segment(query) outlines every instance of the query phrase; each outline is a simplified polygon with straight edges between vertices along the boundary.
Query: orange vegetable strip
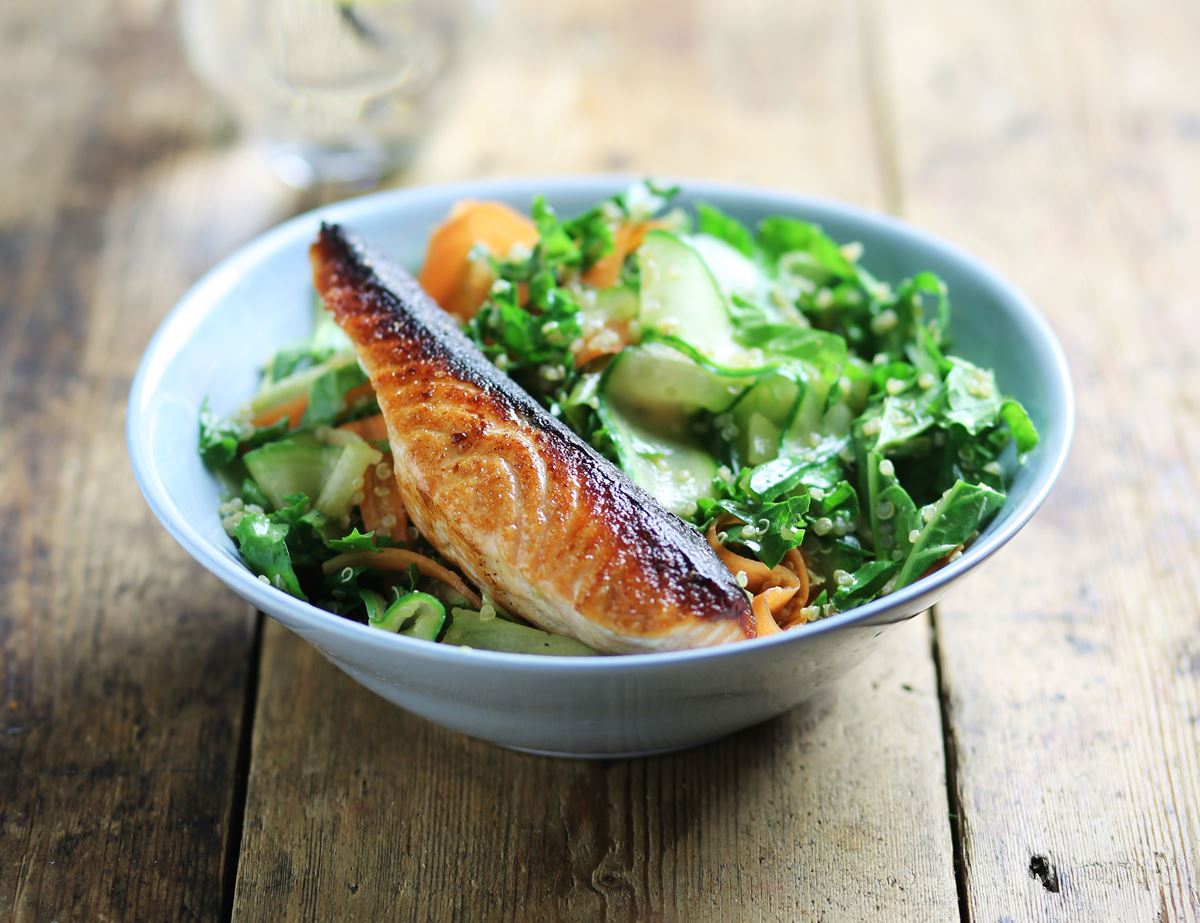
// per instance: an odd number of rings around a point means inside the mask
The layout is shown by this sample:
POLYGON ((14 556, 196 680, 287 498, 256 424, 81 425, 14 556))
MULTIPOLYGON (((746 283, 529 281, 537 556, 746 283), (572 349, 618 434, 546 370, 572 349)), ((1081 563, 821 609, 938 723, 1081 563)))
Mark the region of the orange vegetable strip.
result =
POLYGON ((494 256, 503 258, 517 244, 532 248, 539 241, 536 227, 528 218, 500 202, 463 200, 455 205, 445 221, 433 231, 428 241, 425 262, 417 278, 423 289, 447 311, 464 319, 471 317, 487 297, 492 281, 491 269, 484 264, 472 264, 470 253, 475 246, 482 245, 494 256))
MULTIPOLYGON (((364 475, 363 498, 360 508, 365 529, 407 543, 408 537, 408 519, 406 510, 401 500, 393 478, 380 478, 376 472, 376 466, 369 466, 364 475), (392 517, 390 524, 386 524, 388 515, 392 517)), ((383 464, 388 464, 392 457, 388 456, 383 464)))
MULTIPOLYGON (((289 428, 295 428, 299 426, 308 407, 309 397, 306 392, 260 411, 251 421, 255 427, 264 427, 272 425, 287 416, 289 428)), ((345 395, 345 405, 348 407, 365 398, 369 397, 374 393, 370 383, 365 383, 348 390, 345 395)))
POLYGON ((574 355, 576 367, 582 367, 597 357, 615 354, 634 341, 627 322, 621 321, 609 323, 585 338, 579 352, 574 355))
POLYGON ((438 580, 460 593, 477 609, 482 605, 482 598, 464 582, 460 576, 428 557, 405 549, 385 548, 376 552, 368 551, 351 552, 336 556, 323 564, 322 569, 326 575, 346 567, 369 567, 393 571, 404 571, 414 565, 423 576, 438 580))
POLYGON ((934 573, 948 565, 955 553, 960 552, 964 549, 964 544, 959 544, 944 557, 934 562, 921 576, 922 579, 927 576, 934 573))
POLYGON ((773 591, 769 590, 755 596, 752 601, 752 609, 755 619, 758 637, 763 637, 774 634, 779 633, 781 630, 772 613, 767 597, 773 591))
POLYGON ((808 571, 804 557, 799 548, 791 548, 785 556, 785 561, 800 580, 797 594, 797 598, 801 605, 806 605, 810 592, 810 584, 808 571))
POLYGON ((621 268, 627 256, 638 248, 649 230, 661 226, 661 222, 653 221, 620 224, 613 233, 614 243, 612 250, 595 262, 582 276, 582 282, 597 288, 609 288, 619 281, 621 268))
MULTIPOLYGON (((408 515, 394 483, 378 478, 372 465, 364 475, 363 502, 360 506, 364 526, 367 530, 384 534, 395 540, 408 542, 408 515), (392 527, 384 527, 383 520, 389 513, 396 518, 392 527), (376 491, 376 487, 387 487, 387 493, 381 496, 376 491)), ((379 414, 342 424, 339 429, 352 432, 369 443, 387 442, 389 437, 383 416, 379 414)))
POLYGON ((262 428, 270 426, 286 417, 290 428, 294 428, 299 425, 308 406, 308 394, 302 394, 267 408, 252 417, 251 422, 256 427, 262 428))

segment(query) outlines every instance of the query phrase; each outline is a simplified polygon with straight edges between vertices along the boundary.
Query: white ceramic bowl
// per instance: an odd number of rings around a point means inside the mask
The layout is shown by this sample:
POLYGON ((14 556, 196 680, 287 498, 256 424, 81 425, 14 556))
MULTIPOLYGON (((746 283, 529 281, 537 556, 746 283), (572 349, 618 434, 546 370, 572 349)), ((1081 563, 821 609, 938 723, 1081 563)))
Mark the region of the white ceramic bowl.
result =
POLYGON ((218 518, 218 489, 196 453, 198 409, 206 395, 217 413, 227 413, 254 391, 262 362, 276 349, 306 334, 312 296, 307 251, 321 220, 343 223, 409 268, 419 265, 428 232, 460 198, 500 199, 524 210, 538 192, 563 214, 572 214, 630 185, 628 176, 486 182, 392 191, 328 206, 285 223, 245 246, 199 281, 168 316, 148 347, 131 390, 127 438, 135 475, 152 511, 189 553, 243 598, 310 641, 332 662, 382 697, 446 727, 507 746, 549 754, 611 757, 673 750, 715 739, 798 706, 860 660, 885 628, 925 609, 1017 532, 1041 504, 1064 463, 1073 424, 1073 401, 1066 363, 1050 328, 1021 293, 967 253, 901 222, 854 207, 751 188, 685 181, 681 205, 706 200, 751 224, 767 214, 786 214, 816 221, 838 240, 863 242, 866 266, 888 281, 928 268, 948 282, 954 308, 955 352, 996 371, 1002 388, 1025 402, 1043 438, 1014 481, 1007 505, 958 561, 907 588, 855 610, 769 638, 698 651, 601 658, 551 658, 461 649, 384 633, 320 610, 261 583, 242 565, 218 518))

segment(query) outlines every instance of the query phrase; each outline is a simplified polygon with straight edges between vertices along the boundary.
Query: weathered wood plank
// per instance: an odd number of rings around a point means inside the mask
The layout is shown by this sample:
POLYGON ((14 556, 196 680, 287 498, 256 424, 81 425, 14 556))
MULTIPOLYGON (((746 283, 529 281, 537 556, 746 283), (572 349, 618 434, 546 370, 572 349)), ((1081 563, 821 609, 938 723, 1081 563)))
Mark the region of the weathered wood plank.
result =
POLYGON ((224 863, 254 615, 192 564, 152 520, 133 483, 123 445, 124 405, 133 370, 154 326, 182 290, 215 256, 279 215, 271 194, 256 194, 237 158, 188 156, 216 126, 215 114, 186 75, 175 50, 170 6, 116 8, 108 3, 74 3, 68 16, 48 4, 13 0, 0 13, 0 111, 7 126, 0 157, 0 467, 0 688, 0 917, 15 920, 218 919, 225 899, 224 863), (212 203, 237 201, 237 209, 214 210, 212 203))
MULTIPOLYGON (((796 714, 712 747, 660 759, 603 764, 558 762, 517 755, 449 734, 397 711, 354 685, 302 643, 271 624, 266 632, 235 913, 239 919, 594 919, 606 914, 619 919, 957 920, 938 708, 926 622, 921 619, 885 638, 875 659, 850 678, 819 716, 796 714)), ((620 169, 743 179, 873 203, 883 198, 852 8, 818 3, 754 6, 595 3, 572 6, 511 3, 460 80, 411 176, 424 182, 476 175, 620 169)))
POLYGON ((882 185, 853 8, 826 10, 813 1, 781 4, 768 0, 743 0, 734 11, 727 4, 681 0, 649 4, 587 0, 566 5, 548 0, 525 0, 506 5, 499 19, 479 37, 468 68, 458 77, 408 180, 434 183, 484 175, 519 176, 621 171, 714 178, 768 185, 867 203, 882 202, 882 185))
POLYGON ((1200 527, 1200 445, 1194 276, 1200 231, 1194 206, 1200 199, 1200 61, 1195 52, 1200 10, 1186 3, 1081 2, 972 4, 925 0, 881 4, 879 35, 890 64, 884 77, 900 151, 899 170, 908 215, 978 251, 1026 287, 1059 329, 1072 362, 1080 404, 1077 443, 1062 484, 1044 512, 998 563, 939 607, 938 626, 963 821, 966 886, 971 920, 1195 920, 1200 914, 1200 527))
POLYGON ((919 620, 896 630, 881 652, 841 686, 837 698, 709 747, 661 758, 607 763, 558 761, 512 753, 441 730, 393 707, 352 683, 303 641, 268 623, 235 910, 236 919, 440 919, 473 920, 611 919, 816 920, 957 920, 936 716, 927 624, 919 620))

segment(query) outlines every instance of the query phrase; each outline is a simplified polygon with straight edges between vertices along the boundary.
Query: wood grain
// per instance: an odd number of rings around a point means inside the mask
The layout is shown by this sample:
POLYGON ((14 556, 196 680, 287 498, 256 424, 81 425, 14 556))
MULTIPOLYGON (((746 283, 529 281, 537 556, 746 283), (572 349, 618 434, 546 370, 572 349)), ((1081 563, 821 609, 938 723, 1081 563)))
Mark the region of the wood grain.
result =
POLYGON ((554 760, 513 753, 456 735, 408 715, 352 683, 303 641, 268 623, 235 909, 236 919, 453 920, 651 919, 790 920, 957 920, 936 716, 927 624, 916 620, 896 630, 883 651, 841 686, 837 698, 711 746, 661 758, 603 763, 554 760))
MULTIPOLYGON (((409 717, 356 687, 305 645, 270 624, 266 633, 235 907, 237 919, 591 919, 957 920, 938 706, 926 620, 919 620, 883 640, 877 656, 847 681, 819 716, 796 714, 709 748, 647 761, 575 764, 521 756, 461 738, 409 717)), ((512 4, 460 79, 408 179, 427 182, 481 175, 620 169, 752 180, 877 204, 883 194, 853 8, 824 4, 728 6, 721 4, 512 4)))
POLYGON ((0 13, 0 112, 7 127, 0 149, 0 522, 0 725, 0 918, 15 920, 182 920, 218 918, 224 901, 224 862, 254 615, 186 559, 154 521, 134 487, 123 445, 124 404, 136 362, 155 325, 185 286, 217 255, 278 215, 241 187, 247 173, 223 155, 192 158, 220 122, 184 72, 174 49, 170 11, 77 2, 68 17, 47 4, 13 0, 0 13), (238 214, 213 214, 211 203, 237 197, 238 214))
POLYGON ((884 198, 858 34, 860 25, 853 6, 744 0, 734 9, 723 0, 665 0, 656 3, 534 0, 513 0, 477 39, 431 133, 406 181, 439 182, 486 175, 519 176, 618 171, 772 184, 794 190, 877 205, 884 198))
POLYGON ((898 168, 908 215, 963 242, 1019 281, 1051 317, 1071 358, 1079 400, 1078 438, 1063 482, 1039 518, 992 567, 939 608, 937 623, 957 766, 969 915, 971 920, 1197 920, 1200 910, 1200 396, 1194 279, 1200 232, 1200 107, 1200 9, 1183 3, 1067 2, 990 5, 923 0, 879 5, 879 42, 890 62, 884 77, 900 153, 898 168))
POLYGON ((272 622, 265 634, 242 838, 239 748, 255 655, 253 615, 176 549, 142 505, 123 454, 123 405, 136 360, 156 323, 190 282, 244 239, 330 191, 298 197, 268 175, 185 72, 166 0, 83 0, 66 17, 50 4, 8 0, 0 15, 0 269, 0 712, 0 917, 16 920, 286 918, 957 920, 948 809, 958 816, 962 920, 1196 920, 1200 914, 1200 451, 1194 277, 1200 186, 1200 13, 1182 0, 964 4, 941 0, 771 3, 510 1, 479 35, 405 181, 610 170, 736 179, 888 207, 971 247, 1022 284, 1051 316, 1070 354, 1081 401, 1077 446, 1061 487, 1027 533, 938 610, 940 689, 952 742, 953 804, 948 806, 929 622, 899 628, 831 700, 708 748, 646 761, 564 763, 512 754, 441 731, 373 698, 272 622))

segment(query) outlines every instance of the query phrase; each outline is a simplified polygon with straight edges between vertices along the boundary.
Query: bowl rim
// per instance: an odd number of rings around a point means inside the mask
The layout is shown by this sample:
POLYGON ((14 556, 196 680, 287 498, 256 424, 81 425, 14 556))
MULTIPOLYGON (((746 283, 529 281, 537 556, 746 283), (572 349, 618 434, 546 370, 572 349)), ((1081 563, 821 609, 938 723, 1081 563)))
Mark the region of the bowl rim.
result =
POLYGON ((1027 495, 1004 524, 966 549, 958 560, 900 590, 865 605, 775 635, 706 648, 593 657, 552 657, 447 646, 376 630, 293 597, 262 582, 242 564, 232 560, 191 525, 150 461, 145 423, 153 389, 199 323, 243 277, 273 252, 289 247, 318 220, 352 223, 358 216, 468 198, 594 193, 598 199, 644 178, 627 174, 583 175, 486 179, 384 190, 316 207, 274 226, 238 248, 195 282, 162 320, 143 353, 128 396, 126 428, 127 446, 135 479, 151 510, 170 535, 199 563, 256 608, 270 615, 286 611, 293 629, 338 633, 357 645, 455 665, 542 671, 618 672, 688 664, 801 643, 812 636, 852 626, 903 620, 913 616, 889 619, 885 616, 944 588, 992 556, 1022 529, 1044 502, 1065 465, 1075 427, 1075 399, 1066 357, 1053 329, 1022 290, 965 249, 895 217, 874 210, 829 199, 731 182, 674 177, 654 179, 683 187, 689 196, 731 198, 754 206, 801 214, 816 222, 833 215, 916 241, 946 261, 961 265, 1002 298, 1045 349, 1054 395, 1061 401, 1062 417, 1057 439, 1033 450, 1041 459, 1027 495))

